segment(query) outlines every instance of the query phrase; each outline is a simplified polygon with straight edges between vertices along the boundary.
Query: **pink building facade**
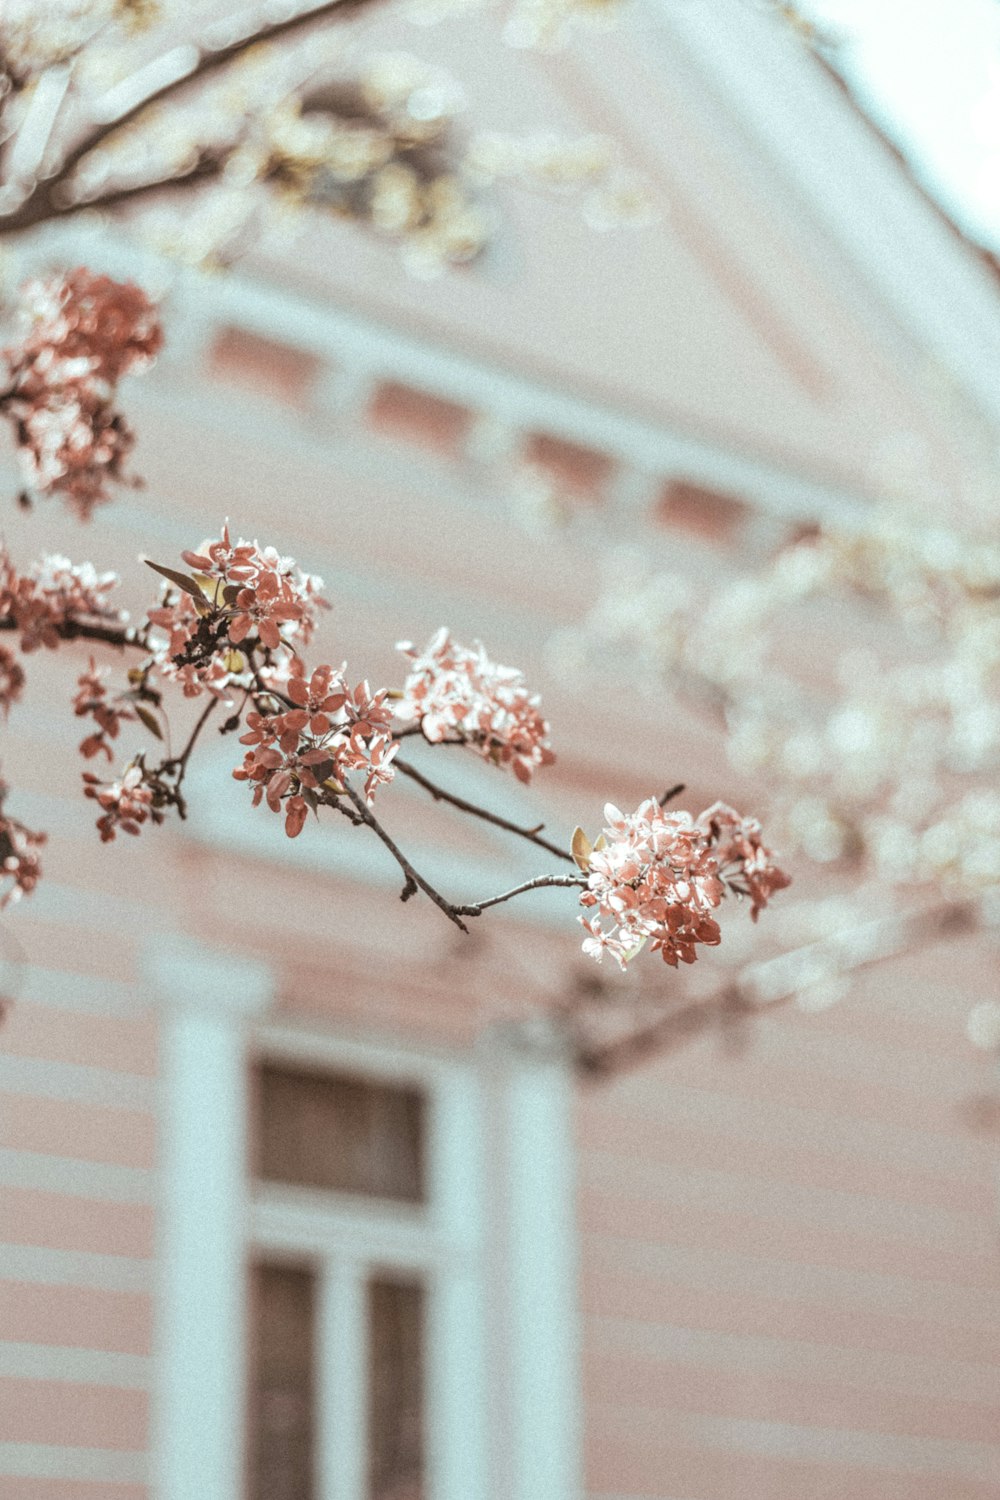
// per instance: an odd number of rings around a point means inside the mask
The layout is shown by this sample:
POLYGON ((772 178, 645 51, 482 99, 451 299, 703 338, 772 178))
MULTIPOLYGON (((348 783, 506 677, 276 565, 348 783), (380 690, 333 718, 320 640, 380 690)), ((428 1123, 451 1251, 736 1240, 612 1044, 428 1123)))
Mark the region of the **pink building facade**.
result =
MULTIPOLYGON (((753 1019, 724 1012, 606 1078, 587 1071, 561 1018, 570 1007, 628 1015, 636 991, 582 958, 571 895, 496 915, 465 941, 426 903, 399 904, 395 868, 354 829, 311 825, 293 845, 232 779, 233 741, 212 737, 191 773, 191 820, 103 848, 80 792, 69 701, 85 652, 33 656, 29 693, 3 733, 3 767, 17 815, 50 831, 43 884, 3 924, 13 1000, 0 1033, 0 1492, 6 1500, 850 1500, 1000 1500, 1000 1281, 995 1074, 963 1038, 969 1005, 997 995, 995 954, 984 937, 959 936, 863 970, 840 1005, 814 1015, 788 1004, 753 1019)), ((168 346, 156 369, 126 393, 146 482, 77 534, 52 505, 11 520, 7 541, 20 558, 59 549, 118 570, 136 613, 149 593, 137 553, 170 563, 224 520, 324 576, 333 606, 319 646, 375 683, 401 680, 395 640, 424 640, 442 623, 523 669, 542 694, 559 760, 528 793, 473 759, 444 766, 450 788, 559 834, 683 779, 695 810, 718 797, 765 810, 767 791, 728 766, 720 743, 688 709, 644 695, 620 667, 574 672, 571 636, 622 541, 707 579, 727 577, 823 516, 861 514, 902 470, 923 505, 960 494, 994 463, 1000 422, 1000 295, 988 270, 943 222, 821 69, 762 10, 719 0, 645 10, 642 23, 549 57, 490 59, 471 19, 434 39, 434 55, 463 76, 489 127, 609 133, 650 182, 658 220, 606 236, 585 228, 571 202, 509 192, 496 251, 460 274, 414 284, 388 247, 335 225, 205 283, 108 234, 78 227, 19 251, 28 266, 87 262, 164 291, 168 346), (550 479, 573 516, 562 529, 526 531, 515 473, 522 458, 550 479)), ((541 872, 498 831, 448 815, 414 786, 385 793, 386 823, 432 879, 468 900, 541 872)), ((690 976, 646 973, 641 1004, 673 1011, 712 993, 711 952, 690 976)), ((373 22, 377 43, 421 51, 410 29, 373 22)), ((826 889, 802 871, 789 901, 826 889)))

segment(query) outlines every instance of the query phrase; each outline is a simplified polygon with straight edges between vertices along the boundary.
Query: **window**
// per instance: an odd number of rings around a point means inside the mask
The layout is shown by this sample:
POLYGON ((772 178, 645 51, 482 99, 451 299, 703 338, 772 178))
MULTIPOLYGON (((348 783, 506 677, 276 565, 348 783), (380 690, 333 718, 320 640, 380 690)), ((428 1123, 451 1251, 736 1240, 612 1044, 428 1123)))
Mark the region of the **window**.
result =
POLYGON ((158 1500, 518 1500, 580 1500, 571 1074, 559 1041, 543 1028, 494 1030, 469 1050, 434 1051, 265 1023, 275 986, 267 967, 168 934, 151 942, 146 973, 162 1009, 158 1328, 153 1369, 154 1431, 151 1478, 158 1500))
POLYGON ((253 1068, 251 1091, 252 1204, 251 1208, 247 1404, 247 1500, 311 1500, 330 1491, 364 1500, 425 1500, 427 1281, 447 1268, 427 1222, 426 1157, 427 1090, 404 1080, 388 1081, 306 1066, 296 1060, 262 1057, 253 1068))

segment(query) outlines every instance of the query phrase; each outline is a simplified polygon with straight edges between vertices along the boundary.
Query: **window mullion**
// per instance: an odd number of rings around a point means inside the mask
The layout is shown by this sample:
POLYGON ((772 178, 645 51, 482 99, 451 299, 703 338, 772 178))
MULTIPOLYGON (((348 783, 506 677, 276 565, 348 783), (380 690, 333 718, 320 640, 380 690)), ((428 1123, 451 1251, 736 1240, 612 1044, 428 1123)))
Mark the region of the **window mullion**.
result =
POLYGON ((366 1275, 364 1263, 343 1257, 331 1257, 324 1262, 321 1273, 316 1333, 318 1469, 318 1500, 367 1500, 368 1438, 367 1400, 368 1364, 366 1313, 366 1275))

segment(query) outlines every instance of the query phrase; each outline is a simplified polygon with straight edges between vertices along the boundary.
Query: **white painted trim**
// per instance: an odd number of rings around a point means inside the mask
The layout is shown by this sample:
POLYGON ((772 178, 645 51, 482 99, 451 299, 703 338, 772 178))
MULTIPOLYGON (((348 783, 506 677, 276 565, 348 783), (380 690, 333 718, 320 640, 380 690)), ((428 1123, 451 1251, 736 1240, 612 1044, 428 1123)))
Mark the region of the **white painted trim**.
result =
POLYGON ((26 1189, 117 1203, 147 1204, 153 1200, 156 1183, 155 1173, 148 1169, 127 1167, 54 1156, 0 1147, 0 1187, 26 1189))
POLYGON ((491 1204, 494 1220, 490 1286, 491 1362, 499 1375, 499 1388, 491 1397, 495 1412, 491 1454, 496 1500, 578 1500, 582 1493, 580 1376, 572 1114, 573 1082, 569 1053, 558 1033, 542 1025, 498 1030, 483 1043, 491 1082, 493 1122, 490 1138, 497 1143, 492 1162, 491 1204))
POLYGON ((87 1065, 9 1055, 0 1055, 0 1092, 46 1098, 63 1102, 78 1102, 137 1111, 149 1110, 153 1105, 155 1085, 151 1078, 127 1072, 110 1070, 87 1065))
MULTIPOLYGON (((205 318, 207 344, 213 327, 237 325, 352 369, 360 382, 395 379, 494 417, 520 434, 542 430, 605 453, 622 466, 684 479, 727 493, 737 493, 769 513, 795 520, 814 520, 817 514, 847 520, 863 515, 869 503, 857 494, 804 477, 793 467, 768 463, 736 449, 699 439, 514 372, 477 361, 458 349, 434 345, 325 302, 234 274, 221 278, 200 278, 151 253, 79 223, 55 226, 35 237, 19 270, 60 258, 82 258, 114 274, 140 277, 149 286, 172 284, 182 288, 190 319, 205 318)), ((274 416, 274 425, 288 431, 289 414, 284 408, 274 416)), ((307 423, 316 434, 316 416, 307 423)))
POLYGON ((145 1390, 150 1386, 154 1362, 146 1356, 59 1346, 0 1341, 0 1377, 44 1381, 60 1381, 86 1385, 145 1390))
POLYGON ((18 996, 19 1003, 68 1011, 74 1013, 99 1014, 142 1018, 148 1013, 134 983, 101 978, 42 967, 33 963, 26 968, 18 996))
POLYGON ((773 167, 777 167, 806 210, 876 293, 880 303, 919 344, 939 355, 981 410, 995 422, 1000 418, 1000 294, 995 277, 925 197, 862 116, 782 22, 761 5, 740 0, 646 0, 657 25, 649 30, 651 60, 693 79, 731 119, 736 133, 751 137, 773 167))
POLYGON ((13 1244, 0 1244, 0 1278, 50 1286, 66 1286, 132 1293, 144 1293, 150 1291, 154 1268, 149 1260, 126 1256, 13 1244))
POLYGON ((243 1238, 247 1168, 246 1135, 247 1104, 246 1023, 271 1000, 272 983, 266 968, 178 939, 152 941, 146 955, 146 970, 164 1013, 161 1031, 161 1144, 159 1350, 155 1411, 154 1475, 156 1500, 240 1500, 246 1292, 243 1238))
POLYGON ((147 1477, 147 1454, 142 1452, 10 1442, 0 1442, 0 1475, 20 1478, 88 1481, 112 1484, 144 1484, 147 1477))
POLYGON ((488 1429, 492 1396, 488 1365, 486 1308, 489 1292, 485 1252, 487 1123, 481 1073, 469 1060, 455 1065, 442 1077, 431 1096, 428 1141, 431 1216, 439 1234, 451 1249, 452 1264, 430 1276, 426 1329, 426 1375, 427 1411, 433 1415, 426 1429, 428 1494, 434 1500, 490 1500, 488 1429))
POLYGON ((257 1184, 246 1222, 252 1246, 265 1252, 267 1257, 342 1256, 376 1266, 401 1269, 425 1269, 437 1264, 449 1253, 429 1226, 424 1212, 404 1203, 390 1206, 344 1195, 315 1191, 265 1187, 257 1184))
POLYGON ((435 1089, 449 1077, 455 1065, 453 1051, 422 1046, 419 1051, 361 1031, 332 1033, 292 1022, 264 1024, 255 1029, 255 1056, 262 1060, 274 1059, 315 1069, 344 1070, 356 1076, 392 1083, 412 1083, 435 1089))
POLYGON ((318 1407, 317 1458, 320 1500, 365 1500, 367 1475, 368 1433, 367 1391, 368 1379, 365 1292, 366 1266, 343 1255, 326 1262, 319 1280, 319 1308, 316 1332, 318 1407))

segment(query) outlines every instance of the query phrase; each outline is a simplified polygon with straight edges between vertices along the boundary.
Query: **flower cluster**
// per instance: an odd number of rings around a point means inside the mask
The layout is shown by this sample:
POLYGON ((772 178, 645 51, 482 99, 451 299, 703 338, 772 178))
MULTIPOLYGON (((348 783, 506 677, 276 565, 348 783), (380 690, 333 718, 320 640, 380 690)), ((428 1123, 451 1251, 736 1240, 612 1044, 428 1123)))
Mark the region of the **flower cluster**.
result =
POLYGON ((666 812, 654 798, 626 816, 610 803, 605 809, 607 826, 597 844, 580 860, 587 868, 587 887, 580 896, 581 906, 597 909, 595 916, 579 918, 589 934, 582 949, 599 960, 607 950, 623 968, 648 943, 670 965, 695 962, 698 944, 717 945, 722 934, 711 912, 720 904, 727 886, 736 893, 752 897, 754 918, 773 892, 789 884, 789 878, 774 865, 771 853, 761 842, 759 825, 718 802, 695 820, 685 811, 666 812))
POLYGON ((713 846, 723 880, 732 891, 751 900, 751 917, 755 922, 775 892, 790 885, 790 877, 775 864, 773 852, 763 844, 761 825, 757 819, 742 816, 723 802, 717 802, 698 816, 698 827, 705 830, 713 846))
POLYGON ((108 604, 108 596, 119 580, 113 572, 98 574, 90 563, 75 565, 61 555, 47 555, 26 574, 18 573, 5 549, 0 546, 0 621, 10 620, 19 632, 21 649, 27 653, 40 646, 57 647, 60 637, 59 632, 75 619, 99 620, 120 623, 125 615, 108 604))
POLYGON ((108 740, 117 738, 121 723, 135 719, 135 713, 119 702, 110 701, 105 681, 111 668, 99 668, 91 657, 88 670, 81 674, 77 683, 78 690, 72 702, 76 717, 91 716, 97 726, 96 731, 86 736, 79 746, 80 752, 87 760, 102 752, 110 762, 114 756, 108 740))
POLYGON ((219 539, 204 542, 199 549, 183 553, 184 561, 196 571, 192 578, 176 575, 181 587, 169 591, 162 605, 148 612, 149 623, 166 632, 166 639, 157 646, 157 661, 165 675, 179 681, 186 696, 195 696, 205 689, 222 694, 234 673, 244 669, 243 655, 232 650, 253 638, 272 656, 269 671, 283 677, 292 666, 287 652, 292 643, 306 644, 314 633, 319 609, 330 607, 322 594, 322 580, 299 569, 292 559, 282 557, 273 549, 240 540, 233 545, 226 525, 219 539))
POLYGON ((133 835, 138 835, 141 826, 150 816, 155 823, 163 822, 163 814, 153 804, 153 790, 146 782, 143 766, 133 763, 119 779, 109 784, 103 783, 93 773, 83 772, 84 792, 86 797, 96 800, 102 810, 96 824, 103 842, 113 841, 118 830, 133 835))
POLYGON ((40 877, 41 868, 37 850, 47 839, 43 833, 34 832, 10 817, 3 811, 3 804, 8 790, 6 784, 0 780, 0 910, 32 892, 40 877))
POLYGON ((81 519, 88 519, 95 505, 107 499, 108 482, 131 482, 122 467, 135 439, 114 401, 117 383, 126 372, 145 369, 162 346, 162 333, 156 309, 139 287, 78 268, 63 275, 29 283, 22 292, 24 330, 20 340, 5 350, 11 382, 6 405, 15 422, 19 455, 30 492, 43 495, 63 494, 81 519))
POLYGON ((6 718, 10 708, 21 696, 25 680, 23 671, 15 656, 6 647, 0 646, 0 713, 6 718))
POLYGON ((510 764, 519 780, 528 783, 535 768, 551 764, 555 757, 548 743, 549 725, 539 711, 539 697, 528 693, 521 673, 517 670, 492 663, 479 642, 473 650, 459 645, 443 627, 420 654, 409 641, 397 646, 412 662, 397 710, 401 718, 415 719, 427 741, 439 742, 449 737, 472 746, 496 765, 510 764))
POLYGON ((264 798, 272 811, 285 813, 285 833, 295 838, 303 827, 308 810, 316 805, 316 794, 326 784, 335 790, 349 771, 365 772, 365 797, 370 806, 376 788, 393 780, 393 760, 399 745, 391 737, 391 714, 384 689, 373 693, 365 681, 351 691, 341 670, 318 666, 307 681, 301 669, 289 678, 286 692, 292 708, 269 716, 251 711, 241 743, 249 746, 242 766, 233 771, 234 779, 253 783, 253 806, 264 798))

